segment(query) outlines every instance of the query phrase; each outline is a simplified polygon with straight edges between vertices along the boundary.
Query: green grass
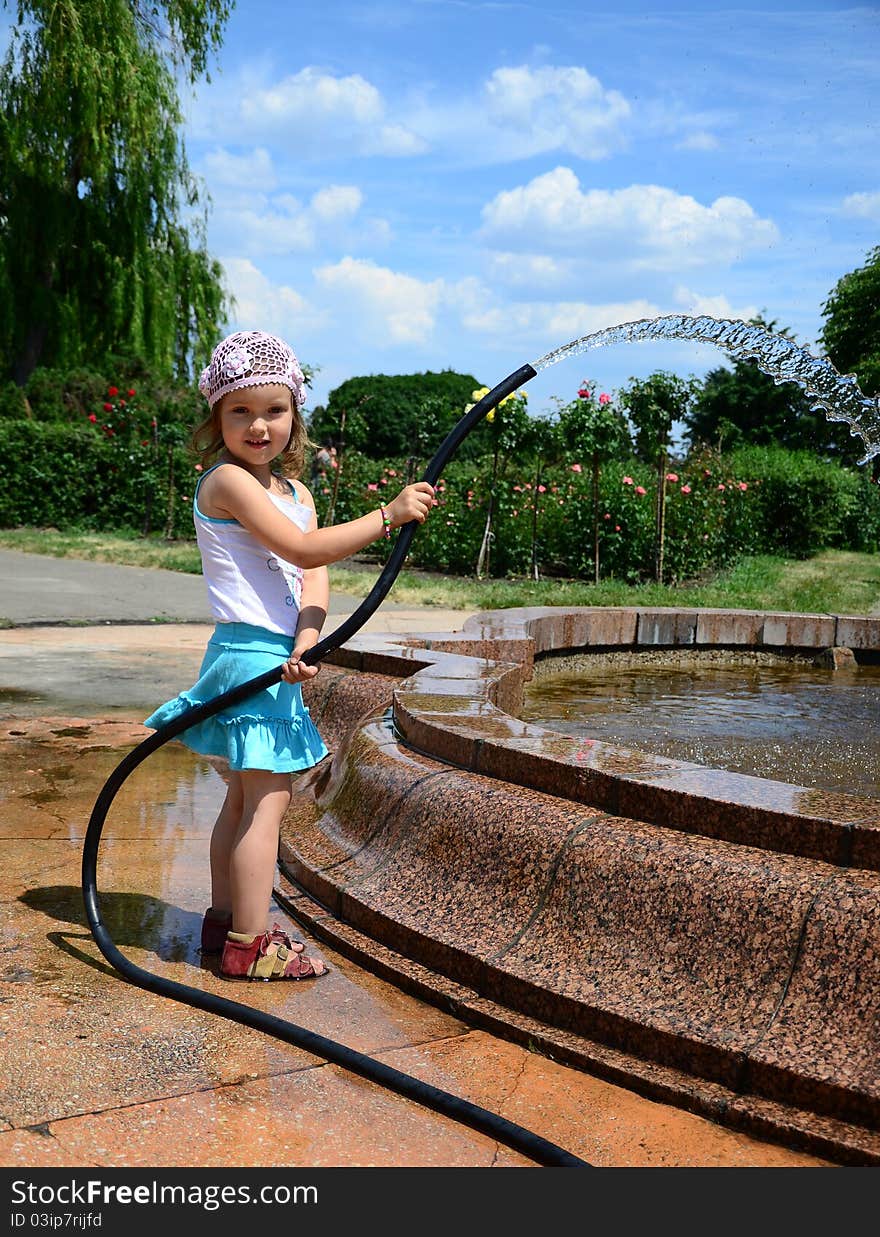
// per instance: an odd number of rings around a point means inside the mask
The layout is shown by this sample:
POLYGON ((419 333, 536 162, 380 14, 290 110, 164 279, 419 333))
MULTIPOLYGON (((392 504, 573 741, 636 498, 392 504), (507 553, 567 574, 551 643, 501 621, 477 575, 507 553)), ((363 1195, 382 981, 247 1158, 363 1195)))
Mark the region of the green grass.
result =
MULTIPOLYGON (((830 550, 804 561, 768 556, 749 557, 706 581, 673 587, 646 584, 633 587, 613 580, 594 585, 578 580, 477 579, 412 570, 403 571, 393 585, 389 599, 397 603, 466 611, 542 605, 628 605, 683 606, 859 614, 880 613, 880 555, 830 550)), ((142 567, 156 567, 197 574, 201 568, 195 541, 169 542, 159 538, 33 529, 0 530, 0 548, 61 557, 70 557, 142 567)), ((368 593, 381 567, 360 561, 330 567, 331 589, 360 598, 368 593)))

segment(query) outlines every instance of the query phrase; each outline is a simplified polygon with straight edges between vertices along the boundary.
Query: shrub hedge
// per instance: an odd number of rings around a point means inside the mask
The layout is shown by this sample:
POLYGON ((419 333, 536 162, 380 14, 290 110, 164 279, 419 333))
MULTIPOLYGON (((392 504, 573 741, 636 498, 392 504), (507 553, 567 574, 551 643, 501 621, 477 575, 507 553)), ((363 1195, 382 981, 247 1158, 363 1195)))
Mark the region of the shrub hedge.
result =
MULTIPOLYGON (((865 469, 843 467, 804 452, 750 446, 726 456, 706 453, 670 465, 666 482, 664 579, 669 582, 691 579, 747 553, 767 552, 806 558, 828 547, 874 552, 880 548, 880 488, 865 469)), ((198 474, 182 424, 155 424, 138 411, 134 397, 123 410, 116 396, 106 423, 91 413, 72 422, 0 417, 0 527, 27 526, 165 534, 178 539, 192 537, 191 497, 198 474)), ((530 575, 536 563, 540 574, 593 578, 594 510, 591 473, 585 461, 570 460, 539 471, 537 465, 506 465, 495 484, 488 575, 530 575)), ((633 582, 651 577, 654 561, 656 479, 653 470, 636 460, 607 464, 600 473, 598 514, 600 575, 633 582)), ((452 460, 438 486, 438 508, 412 541, 410 562, 428 569, 472 575, 487 522, 491 459, 475 460, 452 460)), ((350 451, 344 456, 335 512, 336 522, 358 516, 393 496, 406 481, 406 460, 376 461, 350 451)), ((332 497, 333 475, 314 472, 310 479, 323 523, 332 497)), ((377 542, 373 548, 381 559, 391 543, 377 542)))

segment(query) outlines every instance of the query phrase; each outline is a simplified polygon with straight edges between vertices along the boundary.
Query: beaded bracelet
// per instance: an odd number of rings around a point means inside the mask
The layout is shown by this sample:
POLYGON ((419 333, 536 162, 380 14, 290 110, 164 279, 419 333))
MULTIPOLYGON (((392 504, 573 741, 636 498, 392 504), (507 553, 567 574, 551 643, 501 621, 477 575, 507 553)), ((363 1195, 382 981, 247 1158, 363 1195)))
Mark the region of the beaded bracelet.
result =
POLYGON ((383 521, 384 535, 385 539, 391 539, 391 521, 385 506, 380 505, 379 510, 383 521))

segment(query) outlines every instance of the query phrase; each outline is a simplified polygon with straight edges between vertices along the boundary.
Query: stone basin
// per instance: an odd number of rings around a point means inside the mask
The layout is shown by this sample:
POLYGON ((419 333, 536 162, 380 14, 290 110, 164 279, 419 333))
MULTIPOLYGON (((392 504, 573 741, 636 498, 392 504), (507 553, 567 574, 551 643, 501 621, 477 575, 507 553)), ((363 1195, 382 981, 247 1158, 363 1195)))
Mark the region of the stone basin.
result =
POLYGON ((280 865, 291 906, 337 948, 471 1022, 664 1102, 671 1102, 737 1129, 853 1164, 880 1164, 880 801, 733 773, 558 733, 517 718, 536 660, 558 654, 681 648, 768 651, 797 658, 847 648, 857 663, 880 659, 880 620, 855 616, 717 610, 585 607, 517 609, 475 615, 460 632, 410 636, 360 635, 335 652, 304 694, 333 755, 301 779, 282 832, 280 865))

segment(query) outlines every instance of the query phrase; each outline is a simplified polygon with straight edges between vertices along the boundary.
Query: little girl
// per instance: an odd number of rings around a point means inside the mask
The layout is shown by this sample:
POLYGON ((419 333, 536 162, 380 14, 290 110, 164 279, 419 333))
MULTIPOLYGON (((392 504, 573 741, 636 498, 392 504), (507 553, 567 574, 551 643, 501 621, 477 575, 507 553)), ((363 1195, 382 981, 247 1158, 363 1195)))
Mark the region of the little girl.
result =
POLYGON ((329 594, 327 564, 341 560, 409 521, 424 522, 433 504, 434 488, 424 481, 406 486, 389 504, 347 523, 318 529, 313 497, 299 479, 308 442, 302 414, 306 385, 296 356, 283 340, 258 330, 231 334, 217 345, 198 383, 211 411, 192 439, 204 462, 216 461, 200 477, 193 499, 195 526, 215 629, 205 652, 197 684, 154 711, 144 724, 156 730, 185 711, 284 662, 283 681, 184 731, 179 738, 198 753, 226 758, 229 766, 228 789, 210 840, 212 899, 202 925, 202 953, 221 953, 220 975, 228 979, 294 980, 325 975, 328 968, 276 925, 267 930, 281 822, 291 797, 291 774, 313 766, 329 754, 302 700, 301 683, 315 675, 318 667, 301 663, 302 654, 317 643, 326 614, 329 594))

